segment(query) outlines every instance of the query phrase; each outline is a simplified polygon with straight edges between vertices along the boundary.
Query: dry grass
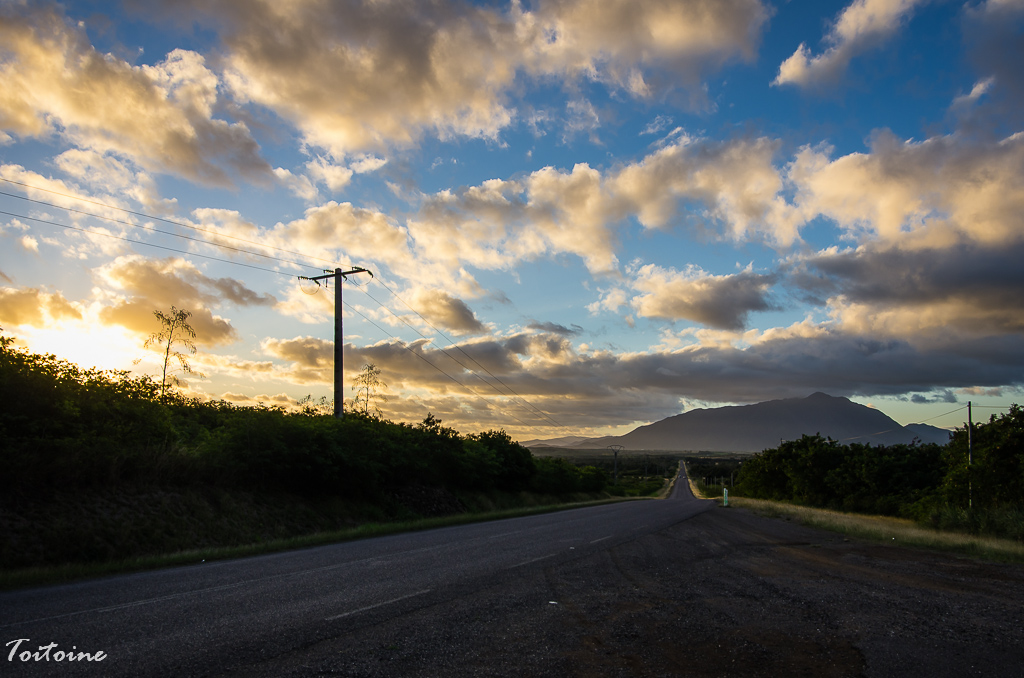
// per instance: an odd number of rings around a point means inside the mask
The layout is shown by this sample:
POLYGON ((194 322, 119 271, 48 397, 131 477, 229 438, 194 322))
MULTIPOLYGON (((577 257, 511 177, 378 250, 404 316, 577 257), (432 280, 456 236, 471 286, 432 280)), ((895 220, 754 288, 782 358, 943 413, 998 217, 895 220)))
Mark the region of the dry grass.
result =
POLYGON ((889 517, 854 514, 769 501, 730 496, 730 506, 748 509, 765 516, 792 519, 808 526, 837 532, 854 537, 896 545, 917 547, 969 555, 1002 562, 1024 562, 1024 544, 1011 540, 977 536, 958 532, 942 531, 922 526, 910 520, 889 517))

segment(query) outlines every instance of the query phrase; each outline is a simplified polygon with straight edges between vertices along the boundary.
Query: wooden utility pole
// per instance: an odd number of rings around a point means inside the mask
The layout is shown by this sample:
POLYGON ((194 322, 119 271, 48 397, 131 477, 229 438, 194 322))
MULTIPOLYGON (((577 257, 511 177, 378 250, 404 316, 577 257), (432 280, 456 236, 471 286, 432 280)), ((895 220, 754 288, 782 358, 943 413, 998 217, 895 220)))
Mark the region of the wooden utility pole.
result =
POLYGON ((334 360, 334 416, 339 419, 344 417, 343 406, 344 383, 343 366, 343 311, 342 282, 349 275, 360 273, 366 273, 373 277, 372 272, 364 268, 357 267, 347 271, 342 271, 339 267, 331 271, 325 271, 324 275, 312 277, 299 276, 299 280, 308 280, 318 283, 322 280, 334 279, 335 283, 334 360))
POLYGON ((967 405, 968 413, 968 425, 967 429, 968 445, 968 474, 969 496, 969 508, 973 507, 971 467, 972 463, 972 432, 973 428, 972 413, 972 404, 969 400, 967 405))

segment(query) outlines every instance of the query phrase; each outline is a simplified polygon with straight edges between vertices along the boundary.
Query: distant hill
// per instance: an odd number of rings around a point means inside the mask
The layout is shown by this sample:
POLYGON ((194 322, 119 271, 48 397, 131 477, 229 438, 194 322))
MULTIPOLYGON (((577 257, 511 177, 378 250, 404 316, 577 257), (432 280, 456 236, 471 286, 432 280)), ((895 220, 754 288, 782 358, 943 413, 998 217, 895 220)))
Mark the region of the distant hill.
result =
POLYGON ((798 439, 804 434, 811 435, 819 434, 844 443, 866 443, 887 445, 912 442, 916 438, 923 442, 948 443, 949 431, 924 424, 912 424, 904 427, 879 410, 855 403, 844 397, 835 397, 816 392, 809 397, 775 400, 749 405, 693 410, 635 429, 626 435, 586 439, 570 444, 557 444, 550 441, 528 441, 523 444, 529 447, 550 446, 584 448, 600 448, 615 444, 631 449, 686 451, 714 451, 755 452, 778 446, 780 441, 798 439))

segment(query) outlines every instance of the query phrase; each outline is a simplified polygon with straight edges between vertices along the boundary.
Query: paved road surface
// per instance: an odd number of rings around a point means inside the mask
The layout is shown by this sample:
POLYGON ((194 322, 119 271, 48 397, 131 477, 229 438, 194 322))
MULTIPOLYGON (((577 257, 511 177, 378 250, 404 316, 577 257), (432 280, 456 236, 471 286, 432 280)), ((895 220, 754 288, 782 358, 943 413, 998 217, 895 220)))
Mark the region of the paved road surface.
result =
POLYGON ((865 543, 693 499, 681 482, 671 500, 635 502, 358 542, 281 554, 0 595, 0 640, 31 639, 34 648, 51 643, 109 655, 102 664, 62 665, 3 661, 2 676, 57 675, 438 676, 1024 676, 1024 569, 865 543))
POLYGON ((5 647, 3 675, 63 674, 70 668, 89 669, 88 663, 21 662, 17 655, 53 643, 51 659, 58 650, 103 651, 108 658, 91 666, 99 675, 209 675, 250 663, 292 654, 376 621, 448 601, 526 571, 566 562, 664 528, 710 508, 711 503, 694 500, 682 483, 682 490, 666 501, 637 501, 353 542, 286 553, 211 563, 0 595, 0 638, 6 644, 23 638, 13 661, 6 661, 14 645, 5 647))

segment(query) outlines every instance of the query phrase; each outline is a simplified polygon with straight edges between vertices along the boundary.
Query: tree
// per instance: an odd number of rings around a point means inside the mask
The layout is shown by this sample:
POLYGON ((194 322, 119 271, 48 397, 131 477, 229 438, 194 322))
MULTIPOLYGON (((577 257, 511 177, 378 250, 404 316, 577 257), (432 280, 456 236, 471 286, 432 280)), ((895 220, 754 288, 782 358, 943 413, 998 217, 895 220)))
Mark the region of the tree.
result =
MULTIPOLYGON (((168 368, 172 358, 178 360, 182 372, 206 376, 192 368, 185 354, 175 349, 175 345, 181 345, 193 356, 196 352, 196 348, 192 340, 196 337, 196 332, 188 322, 191 312, 184 309, 180 310, 172 305, 170 313, 166 314, 159 310, 155 310, 153 314, 161 323, 162 329, 149 337, 143 345, 147 348, 154 345, 160 346, 164 352, 162 371, 162 378, 160 388, 160 399, 164 401, 168 380, 168 368)), ((175 376, 170 376, 171 381, 175 384, 179 383, 175 376)))
POLYGON ((365 415, 369 415, 371 407, 376 416, 382 417, 383 413, 376 403, 385 404, 388 398, 381 393, 379 389, 386 388, 387 384, 380 379, 381 371, 374 363, 365 364, 354 381, 354 389, 356 393, 354 404, 354 409, 361 412, 365 415))

